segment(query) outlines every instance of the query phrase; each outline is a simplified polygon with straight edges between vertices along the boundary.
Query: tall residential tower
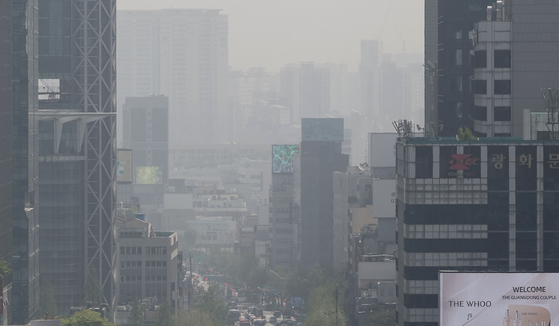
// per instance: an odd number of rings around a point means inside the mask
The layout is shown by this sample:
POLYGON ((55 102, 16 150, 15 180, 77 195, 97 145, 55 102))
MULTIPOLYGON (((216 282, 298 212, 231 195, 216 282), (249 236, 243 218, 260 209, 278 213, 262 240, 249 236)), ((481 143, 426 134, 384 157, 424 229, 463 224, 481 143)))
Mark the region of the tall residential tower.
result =
POLYGON ((233 127, 232 120, 227 101, 228 65, 228 16, 220 14, 220 10, 206 9, 171 9, 154 11, 119 11, 118 31, 119 35, 119 74, 119 108, 127 97, 147 96, 151 94, 163 94, 169 97, 169 139, 171 148, 181 148, 188 144, 222 143, 231 139, 233 127))

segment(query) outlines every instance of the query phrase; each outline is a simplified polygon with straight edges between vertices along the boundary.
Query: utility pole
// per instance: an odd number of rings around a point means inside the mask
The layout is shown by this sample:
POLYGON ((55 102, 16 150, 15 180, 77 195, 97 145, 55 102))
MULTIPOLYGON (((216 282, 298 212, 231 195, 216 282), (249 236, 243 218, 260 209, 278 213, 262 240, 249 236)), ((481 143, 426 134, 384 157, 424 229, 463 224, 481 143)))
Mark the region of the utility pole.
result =
POLYGON ((338 286, 336 283, 335 288, 335 293, 334 291, 335 299, 335 310, 336 324, 334 325, 338 326, 338 286))
POLYGON ((190 249, 189 256, 189 263, 190 275, 189 280, 188 299, 188 307, 190 310, 190 308, 192 304, 192 293, 193 289, 192 282, 192 253, 190 249))

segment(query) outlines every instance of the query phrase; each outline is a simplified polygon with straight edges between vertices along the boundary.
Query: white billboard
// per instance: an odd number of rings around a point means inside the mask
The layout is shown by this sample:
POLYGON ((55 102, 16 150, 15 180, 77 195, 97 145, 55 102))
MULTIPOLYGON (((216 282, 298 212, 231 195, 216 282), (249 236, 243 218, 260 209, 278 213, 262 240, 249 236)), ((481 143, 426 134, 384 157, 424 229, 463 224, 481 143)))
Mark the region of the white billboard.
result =
POLYGON ((374 218, 378 218, 395 217, 396 215, 395 209, 396 205, 396 179, 374 179, 372 182, 372 210, 374 218))
POLYGON ((395 167, 396 165, 395 147, 398 136, 396 133, 369 133, 368 142, 368 163, 370 167, 395 167))
POLYGON ((521 326, 542 326, 557 325, 559 321, 559 273, 471 273, 439 272, 440 287, 439 291, 440 325, 449 326, 484 326, 488 325, 521 326))

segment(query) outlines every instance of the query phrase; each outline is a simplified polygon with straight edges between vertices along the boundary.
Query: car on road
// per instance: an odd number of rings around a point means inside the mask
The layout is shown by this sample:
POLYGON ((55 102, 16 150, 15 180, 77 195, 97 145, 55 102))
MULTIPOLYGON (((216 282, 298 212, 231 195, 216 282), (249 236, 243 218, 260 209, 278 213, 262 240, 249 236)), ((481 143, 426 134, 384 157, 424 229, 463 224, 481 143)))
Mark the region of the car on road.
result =
POLYGON ((266 324, 266 320, 264 319, 254 319, 253 322, 253 326, 265 326, 266 324))
POLYGON ((271 324, 275 324, 277 321, 277 317, 275 316, 270 316, 269 319, 269 323, 271 324))
POLYGON ((282 315, 280 311, 274 311, 273 316, 275 316, 277 318, 281 318, 282 315))

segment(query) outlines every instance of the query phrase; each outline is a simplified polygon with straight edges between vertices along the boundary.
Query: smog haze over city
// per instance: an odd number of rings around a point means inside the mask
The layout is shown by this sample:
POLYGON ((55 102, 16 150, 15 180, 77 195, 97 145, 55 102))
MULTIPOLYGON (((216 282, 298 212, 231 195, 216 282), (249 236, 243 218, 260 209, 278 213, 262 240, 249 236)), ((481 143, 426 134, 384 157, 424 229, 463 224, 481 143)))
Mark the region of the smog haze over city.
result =
POLYGON ((546 326, 559 324, 559 121, 559 0, 0 0, 0 325, 57 326, 436 326, 483 325, 546 326))
POLYGON ((222 9, 221 13, 229 16, 229 61, 231 68, 235 70, 261 66, 272 72, 277 71, 285 64, 306 61, 320 63, 347 64, 350 70, 357 70, 360 58, 360 40, 377 39, 383 41, 384 53, 423 53, 423 37, 424 6, 423 1, 411 0, 394 0, 390 1, 372 0, 186 0, 118 0, 117 10, 148 10, 180 8, 222 9))

